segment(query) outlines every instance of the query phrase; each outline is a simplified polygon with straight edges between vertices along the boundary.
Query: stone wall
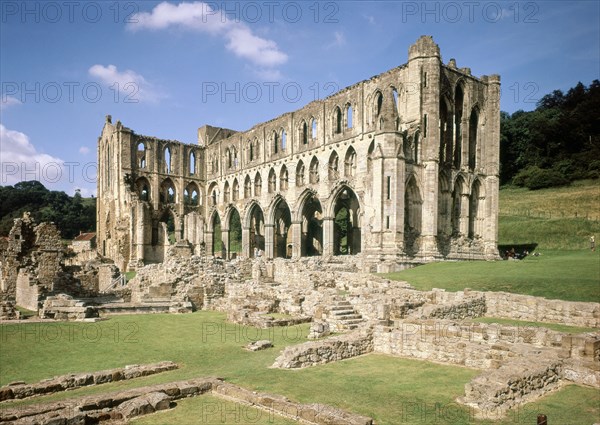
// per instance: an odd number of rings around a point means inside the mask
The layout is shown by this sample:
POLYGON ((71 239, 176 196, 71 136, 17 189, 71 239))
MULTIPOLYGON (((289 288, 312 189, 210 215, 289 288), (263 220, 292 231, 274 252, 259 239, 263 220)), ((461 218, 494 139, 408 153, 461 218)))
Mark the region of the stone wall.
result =
POLYGON ((15 399, 21 399, 36 396, 46 395, 58 392, 65 391, 87 386, 132 379, 173 370, 179 368, 176 363, 169 361, 164 361, 155 364, 135 365, 129 365, 122 368, 117 368, 88 373, 71 374, 58 376, 35 383, 31 384, 26 384, 22 382, 16 382, 0 387, 0 401, 15 399))
POLYGON ((549 300, 544 298, 501 292, 485 292, 487 316, 491 317, 506 318, 528 321, 559 323, 572 326, 591 327, 600 328, 600 303, 586 302, 572 302, 560 300, 549 300))
POLYGON ((13 320, 21 318, 19 312, 15 307, 15 302, 11 301, 0 301, 0 321, 7 320, 13 320))
POLYGON ((374 348, 376 352, 485 369, 496 369, 505 361, 520 357, 550 356, 552 358, 576 358, 596 361, 596 345, 600 346, 600 335, 594 334, 571 335, 543 328, 476 323, 470 324, 462 324, 447 320, 438 320, 412 321, 406 320, 396 327, 377 326, 374 330, 374 348))
POLYGON ((40 318, 45 319, 50 319, 67 321, 78 320, 83 320, 87 318, 94 318, 99 316, 98 310, 94 306, 89 306, 86 302, 75 299, 68 295, 64 294, 60 294, 56 296, 50 296, 45 299, 39 314, 40 318))
POLYGON ((459 401, 474 408, 475 416, 484 419, 503 417, 508 409, 536 399, 552 391, 559 389, 563 384, 561 377, 563 364, 559 361, 548 361, 540 362, 536 360, 522 358, 498 369, 481 375, 475 378, 469 383, 465 385, 465 396, 460 398, 459 401))
POLYGON ((0 409, 0 423, 10 423, 16 425, 28 425, 33 423, 48 424, 122 423, 135 417, 168 409, 176 405, 174 401, 187 397, 200 396, 209 392, 216 396, 238 403, 247 405, 304 423, 319 425, 373 425, 373 419, 326 405, 318 404, 303 404, 291 401, 285 397, 248 390, 215 378, 198 378, 188 380, 155 385, 116 392, 72 398, 64 401, 30 405, 25 407, 0 409))
POLYGON ((297 345, 286 347, 275 361, 272 367, 277 368, 289 369, 296 368, 303 368, 350 358, 369 353, 373 351, 374 346, 371 332, 361 330, 317 341, 312 341, 297 345))
POLYGON ((30 310, 37 311, 40 305, 41 297, 40 288, 36 279, 32 275, 32 273, 24 269, 20 269, 17 276, 16 285, 16 304, 30 310))

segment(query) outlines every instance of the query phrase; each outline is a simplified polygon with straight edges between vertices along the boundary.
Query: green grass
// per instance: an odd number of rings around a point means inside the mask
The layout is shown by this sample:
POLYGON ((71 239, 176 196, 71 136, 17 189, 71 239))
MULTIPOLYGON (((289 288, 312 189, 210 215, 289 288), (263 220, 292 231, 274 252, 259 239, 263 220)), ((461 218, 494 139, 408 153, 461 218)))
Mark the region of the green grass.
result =
POLYGON ((599 330, 594 328, 571 326, 553 323, 534 322, 500 318, 488 317, 482 317, 471 319, 475 322, 504 325, 524 327, 542 327, 556 331, 577 334, 579 333, 596 332, 599 330))
POLYGON ((155 414, 143 416, 133 420, 130 424, 138 425, 192 424, 197 425, 212 424, 237 425, 243 424, 262 425, 288 425, 297 424, 297 422, 283 418, 275 414, 246 405, 239 404, 211 395, 203 395, 203 396, 179 400, 175 408, 155 414))
POLYGON ((136 271, 127 271, 129 272, 125 272, 126 281, 129 281, 136 277, 137 273, 136 271))
POLYGON ((596 240, 600 234, 600 222, 582 219, 566 218, 549 219, 534 217, 512 216, 499 216, 499 245, 525 244, 534 242, 538 244, 537 250, 589 250, 589 241, 590 235, 596 235, 596 240))
POLYGON ((37 312, 32 310, 30 310, 20 306, 15 306, 16 310, 19 311, 20 315, 20 319, 26 319, 32 317, 37 316, 37 312))
POLYGON ((482 291, 501 291, 572 301, 600 302, 600 252, 580 251, 542 251, 540 257, 530 256, 521 261, 459 262, 446 262, 432 263, 399 272, 385 274, 382 276, 395 280, 405 280, 419 290, 430 290, 434 288, 441 288, 451 291, 460 291, 466 288, 482 291))
POLYGON ((598 239, 600 235, 600 182, 596 180, 576 181, 570 186, 532 191, 523 188, 505 187, 500 190, 499 211, 499 245, 537 243, 540 250, 580 250, 589 249, 589 239, 592 234, 598 239))
MULTIPOLYGON (((284 346, 304 342, 309 325, 263 330, 225 323, 225 314, 204 311, 186 315, 162 315, 116 316, 107 321, 92 323, 46 323, 8 324, 0 326, 0 385, 17 380, 33 382, 59 374, 99 370, 131 364, 171 360, 180 364, 180 369, 137 379, 89 387, 45 397, 11 403, 12 407, 62 399, 202 376, 217 376, 252 390, 283 395, 301 403, 325 403, 375 418, 379 425, 405 423, 467 424, 484 422, 473 420, 468 409, 455 403, 454 399, 464 393, 464 385, 481 372, 469 368, 435 364, 428 362, 374 354, 312 368, 292 371, 268 368, 284 346), (276 348, 252 353, 242 348, 248 341, 271 338, 276 348), (416 409, 429 410, 428 415, 415 421, 416 409), (443 412, 449 416, 439 416, 443 412)), ((595 390, 575 388, 567 390, 573 396, 542 399, 544 411, 558 415, 579 406, 568 418, 578 423, 591 423, 590 416, 600 414, 595 390)), ((202 424, 198 411, 215 398, 202 396, 197 399, 181 401, 181 408, 141 419, 138 423, 159 424, 167 423, 202 424)), ((214 418, 209 423, 240 423, 230 416, 221 422, 214 418)), ((287 423, 282 419, 274 417, 274 423, 287 423)))

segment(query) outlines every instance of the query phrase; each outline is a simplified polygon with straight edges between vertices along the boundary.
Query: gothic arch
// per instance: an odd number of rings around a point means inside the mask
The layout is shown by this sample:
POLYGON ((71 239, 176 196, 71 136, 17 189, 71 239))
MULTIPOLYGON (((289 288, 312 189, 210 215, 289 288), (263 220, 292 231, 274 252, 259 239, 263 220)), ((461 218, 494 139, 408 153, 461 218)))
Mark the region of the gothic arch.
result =
POLYGON ((419 239, 422 229, 422 207, 423 199, 416 179, 414 175, 411 175, 407 180, 404 193, 405 193, 404 200, 404 242, 405 252, 409 255, 414 255, 419 249, 419 239))
POLYGON ((310 165, 309 172, 309 183, 312 184, 318 184, 320 180, 319 171, 319 161, 316 155, 312 158, 310 165))
POLYGON ((468 237, 474 239, 482 236, 484 231, 485 203, 485 187, 482 181, 478 177, 472 183, 469 199, 469 214, 468 237))
POLYGON ((151 186, 147 178, 143 177, 139 177, 136 181, 135 185, 138 196, 141 201, 145 201, 150 202, 152 198, 151 195, 151 186))
POLYGON ((333 255, 353 255, 361 252, 362 247, 361 234, 361 227, 362 213, 361 204, 358 197, 354 191, 346 182, 341 182, 332 192, 331 201, 327 207, 327 213, 326 217, 333 217, 332 233, 329 239, 333 244, 333 255))
POLYGON ((335 181, 340 178, 339 163, 339 156, 336 151, 334 149, 330 155, 328 163, 328 180, 331 181, 335 181))
POLYGON ((254 196, 256 197, 260 197, 262 192, 262 178, 260 174, 261 173, 257 171, 255 175, 254 182, 254 196))
POLYGON ((279 175, 280 185, 280 191, 285 191, 288 189, 289 179, 288 171, 286 166, 282 164, 279 175))
POLYGON ((305 185, 306 183, 306 171, 303 160, 299 160, 299 161, 296 168, 296 185, 297 187, 301 187, 305 185))
POLYGON ((468 166, 470 171, 472 171, 477 167, 479 159, 478 151, 479 147, 478 135, 479 123, 479 117, 480 113, 478 105, 476 105, 472 108, 469 120, 469 136, 468 159, 468 166))
POLYGON ((444 171, 439 172, 438 191, 438 234, 443 235, 450 235, 452 231, 451 227, 452 205, 451 177, 444 171))
POLYGON ((232 193, 231 197, 233 202, 234 202, 238 201, 239 197, 239 185, 237 177, 236 179, 235 177, 232 186, 232 193))
POLYGON ((340 107, 336 105, 333 110, 332 113, 331 119, 332 125, 332 135, 341 134, 343 130, 343 121, 342 112, 340 107))
POLYGON ((186 187, 184 191, 184 204, 188 205, 195 206, 201 205, 200 192, 198 185, 194 182, 190 182, 186 187))
POLYGON ((468 192, 469 188, 463 175, 459 174, 454 181, 452 195, 452 206, 451 217, 452 233, 454 236, 463 234, 467 231, 466 226, 466 217, 468 213, 467 211, 468 205, 467 205, 469 193, 468 192))
POLYGON ((290 258, 292 252, 290 244, 292 240, 291 219, 291 212, 288 204, 284 197, 280 195, 276 195, 270 204, 270 206, 268 214, 267 223, 273 225, 273 258, 281 257, 286 258, 290 258))
POLYGON ((462 78, 457 81, 455 86, 454 97, 454 118, 455 142, 453 160, 453 164, 456 169, 460 169, 462 162, 462 154, 463 124, 462 126, 463 118, 463 113, 465 105, 465 82, 462 78))
POLYGON ((296 203, 297 207, 293 214, 293 221, 301 223, 301 256, 308 256, 321 255, 323 252, 323 212, 322 205, 317 195, 316 191, 307 188, 299 197, 296 203))
POLYGON ((249 175, 246 175, 246 177, 244 183, 244 199, 250 199, 252 196, 252 181, 249 175))
POLYGON ((347 178, 353 178, 356 173, 357 158, 355 149, 351 146, 349 146, 346 152, 344 163, 344 176, 347 178))
POLYGON ((264 229, 265 225, 263 209, 257 201, 253 200, 246 207, 242 222, 242 226, 244 229, 248 229, 248 236, 249 254, 251 258, 253 258, 257 250, 264 252, 265 248, 265 236, 264 229))
POLYGON ((271 167, 269 171, 268 178, 268 193, 272 194, 276 192, 277 184, 277 179, 276 174, 273 167, 271 167))
POLYGON ((226 205, 227 204, 232 201, 231 200, 230 185, 228 181, 226 181, 224 185, 223 192, 223 201, 226 205))
POLYGON ((167 178, 162 181, 160 188, 160 192, 159 199, 161 203, 167 203, 172 204, 177 203, 177 195, 173 181, 169 178, 167 178))

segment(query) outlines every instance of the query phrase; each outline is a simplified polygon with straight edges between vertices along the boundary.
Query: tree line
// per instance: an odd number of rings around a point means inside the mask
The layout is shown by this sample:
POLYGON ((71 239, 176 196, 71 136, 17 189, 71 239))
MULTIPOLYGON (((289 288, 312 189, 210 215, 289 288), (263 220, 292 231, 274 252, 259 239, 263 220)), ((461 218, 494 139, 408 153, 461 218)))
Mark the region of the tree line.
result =
POLYGON ((588 88, 580 82, 565 94, 560 90, 556 90, 540 99, 535 110, 528 112, 520 110, 510 114, 501 111, 500 172, 501 184, 513 184, 533 189, 565 185, 572 181, 582 179, 596 179, 600 177, 600 81, 594 80, 588 88))
POLYGON ((96 227, 96 199, 92 198, 84 199, 78 190, 72 197, 61 191, 51 191, 38 181, 24 181, 11 186, 0 186, 0 236, 7 236, 14 223, 14 219, 22 217, 24 212, 30 212, 32 216, 38 223, 45 222, 55 222, 64 239, 72 239, 81 232, 94 232, 96 227))

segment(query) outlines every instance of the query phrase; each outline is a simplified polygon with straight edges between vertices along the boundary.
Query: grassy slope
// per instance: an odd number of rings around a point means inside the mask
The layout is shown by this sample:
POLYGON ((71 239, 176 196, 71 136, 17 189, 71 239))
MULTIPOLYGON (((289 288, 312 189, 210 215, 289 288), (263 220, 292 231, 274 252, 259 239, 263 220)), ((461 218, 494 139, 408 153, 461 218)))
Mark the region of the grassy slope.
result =
POLYGON ((542 255, 538 257, 530 256, 520 261, 468 262, 433 263, 400 272, 383 275, 391 279, 404 280, 421 290, 429 290, 433 288, 443 288, 450 291, 460 291, 466 288, 485 291, 503 291, 573 301, 600 301, 600 252, 580 251, 546 251, 541 249, 542 255))
POLYGON ((521 188, 508 187, 500 190, 499 244, 514 244, 535 242, 539 244, 540 249, 549 249, 568 250, 589 248, 589 236, 595 233, 597 240, 600 235, 600 182, 596 180, 575 182, 571 186, 533 191, 521 188))
POLYGON ((543 255, 539 257, 529 257, 522 261, 439 263, 429 264, 401 272, 385 275, 393 279, 405 280, 419 289, 428 290, 435 287, 455 291, 469 288, 478 290, 505 291, 573 301, 600 301, 600 249, 593 253, 589 250, 589 238, 592 233, 600 240, 600 221, 574 217, 576 210, 580 217, 583 210, 600 214, 600 190, 598 181, 575 182, 571 187, 533 191, 517 188, 504 188, 500 192, 499 244, 509 244, 539 243, 537 250, 543 255))
MULTIPOLYGON (((464 393, 464 385, 481 372, 469 368, 435 364, 423 361, 403 359, 384 355, 370 355, 317 367, 293 371, 268 368, 285 345, 303 342, 308 329, 306 325, 272 330, 261 330, 225 323, 225 314, 212 312, 200 312, 187 315, 152 315, 115 317, 105 322, 91 323, 18 324, 1 326, 0 375, 2 385, 15 380, 32 382, 58 374, 97 370, 130 364, 172 360, 180 363, 181 369, 130 381, 107 384, 12 404, 18 406, 39 402, 202 376, 218 376, 251 389, 284 395, 293 400, 305 403, 326 403, 376 418, 378 424, 419 423, 453 424, 486 423, 473 420, 468 409, 455 403, 453 399, 464 393), (277 348, 254 353, 241 349, 249 340, 272 338, 277 348)), ((600 414, 597 391, 576 387, 563 390, 554 398, 547 397, 538 403, 551 403, 540 412, 553 415, 553 423, 564 423, 567 419, 582 423, 592 423, 600 414), (567 416, 560 416, 577 404, 581 407, 567 416)), ((178 423, 187 424, 220 423, 242 423, 230 415, 223 418, 203 415, 215 411, 214 398, 200 398, 184 402, 182 409, 145 418, 138 423, 149 424, 178 423)), ((539 412, 537 403, 528 405, 528 413, 539 412)), ((287 423, 276 416, 271 423, 287 423)), ((232 406, 219 403, 218 410, 232 406)))

